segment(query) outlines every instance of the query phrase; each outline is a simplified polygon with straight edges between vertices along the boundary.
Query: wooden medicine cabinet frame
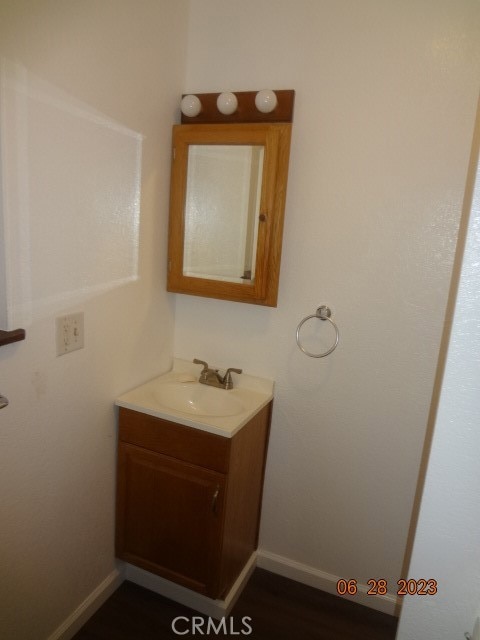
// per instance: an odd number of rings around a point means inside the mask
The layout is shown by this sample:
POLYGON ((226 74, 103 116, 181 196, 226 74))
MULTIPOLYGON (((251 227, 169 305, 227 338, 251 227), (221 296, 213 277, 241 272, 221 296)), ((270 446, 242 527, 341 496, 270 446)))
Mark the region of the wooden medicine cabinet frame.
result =
MULTIPOLYGON (((239 100, 239 111, 231 117, 218 115, 219 122, 211 122, 214 118, 203 112, 198 118, 181 118, 196 122, 191 124, 174 125, 172 139, 172 162, 171 179, 167 290, 173 292, 220 299, 275 307, 277 303, 284 217, 293 107, 294 91, 283 91, 276 94, 286 94, 289 102, 288 116, 285 116, 284 99, 280 110, 282 122, 274 121, 275 112, 269 114, 247 113, 249 104, 254 102, 255 92, 235 93, 239 100), (253 279, 242 282, 186 275, 184 269, 185 216, 189 152, 190 145, 249 145, 263 147, 263 164, 256 248, 255 273, 253 279), (243 117, 256 121, 238 122, 243 117)), ((199 94, 202 104, 209 101, 203 97, 210 96, 210 103, 217 94, 199 94)))

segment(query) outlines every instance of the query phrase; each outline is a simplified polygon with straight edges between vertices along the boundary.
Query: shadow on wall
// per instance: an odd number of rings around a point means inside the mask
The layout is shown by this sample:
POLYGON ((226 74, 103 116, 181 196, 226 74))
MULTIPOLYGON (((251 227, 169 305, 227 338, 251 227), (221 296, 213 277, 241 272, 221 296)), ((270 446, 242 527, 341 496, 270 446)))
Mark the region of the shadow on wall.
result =
POLYGON ((32 74, 19 64, 3 59, 0 63, 0 257, 0 320, 6 329, 28 325, 35 320, 98 293, 137 279, 142 145, 142 135, 130 130, 32 74))

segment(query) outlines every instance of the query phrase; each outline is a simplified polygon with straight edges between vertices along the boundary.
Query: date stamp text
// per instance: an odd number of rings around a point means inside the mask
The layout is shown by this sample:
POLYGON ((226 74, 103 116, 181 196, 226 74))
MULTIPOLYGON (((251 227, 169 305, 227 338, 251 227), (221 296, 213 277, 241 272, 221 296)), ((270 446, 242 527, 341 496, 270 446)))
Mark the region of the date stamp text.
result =
MULTIPOLYGON (((401 579, 396 582, 396 586, 393 592, 398 596, 431 596, 437 594, 438 588, 437 580, 431 578, 427 579, 422 578, 418 579, 401 579)), ((368 589, 366 595, 386 595, 391 592, 387 580, 383 579, 372 579, 367 580, 368 589)), ((357 579, 338 579, 336 586, 336 590, 339 595, 356 595, 359 590, 357 579)), ((364 592, 364 588, 360 591, 364 592)))

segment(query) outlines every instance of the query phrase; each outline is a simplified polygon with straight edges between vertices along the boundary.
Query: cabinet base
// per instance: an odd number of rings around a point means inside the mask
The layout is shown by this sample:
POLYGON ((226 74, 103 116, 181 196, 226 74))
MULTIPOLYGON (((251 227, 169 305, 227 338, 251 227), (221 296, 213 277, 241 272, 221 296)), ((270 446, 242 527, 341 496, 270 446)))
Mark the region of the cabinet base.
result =
POLYGON ((256 565, 256 551, 251 556, 225 598, 214 600, 167 580, 129 563, 125 563, 125 579, 130 581, 212 618, 219 619, 228 615, 247 583, 256 565))

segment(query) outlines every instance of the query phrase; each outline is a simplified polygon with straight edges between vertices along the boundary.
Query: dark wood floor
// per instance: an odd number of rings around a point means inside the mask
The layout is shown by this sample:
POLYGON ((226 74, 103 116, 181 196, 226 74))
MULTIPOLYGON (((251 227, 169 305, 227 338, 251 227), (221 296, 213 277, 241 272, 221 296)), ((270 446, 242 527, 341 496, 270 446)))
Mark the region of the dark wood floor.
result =
POLYGON ((227 627, 227 634, 221 632, 221 627, 208 627, 207 617, 202 627, 198 613, 129 582, 124 582, 120 587, 75 636, 73 640, 163 640, 177 638, 221 637, 226 638, 251 638, 255 640, 345 640, 394 640, 398 619, 260 569, 256 570, 225 623, 227 627), (172 628, 172 623, 177 616, 187 617, 176 622, 176 634, 172 628), (192 616, 196 616, 197 626, 192 629, 192 616))

